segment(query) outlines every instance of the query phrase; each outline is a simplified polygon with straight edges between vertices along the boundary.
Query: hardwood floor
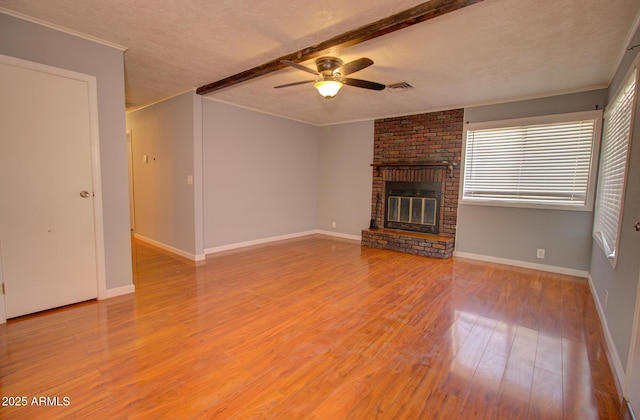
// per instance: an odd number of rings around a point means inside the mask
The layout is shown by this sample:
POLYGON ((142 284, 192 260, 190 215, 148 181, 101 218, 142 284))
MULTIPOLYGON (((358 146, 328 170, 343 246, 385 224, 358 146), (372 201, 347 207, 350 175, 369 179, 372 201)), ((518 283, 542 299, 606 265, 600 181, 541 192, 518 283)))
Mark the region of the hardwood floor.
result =
POLYGON ((583 279, 462 259, 441 260, 364 247, 354 242, 316 236, 284 241, 210 257, 199 266, 139 242, 134 242, 136 293, 99 302, 93 301, 12 320, 0 327, 0 385, 4 403, 11 397, 27 397, 26 407, 0 407, 0 418, 172 418, 459 419, 609 419, 626 418, 606 356, 605 343, 588 285, 583 279), (56 406, 33 405, 44 401, 56 406))

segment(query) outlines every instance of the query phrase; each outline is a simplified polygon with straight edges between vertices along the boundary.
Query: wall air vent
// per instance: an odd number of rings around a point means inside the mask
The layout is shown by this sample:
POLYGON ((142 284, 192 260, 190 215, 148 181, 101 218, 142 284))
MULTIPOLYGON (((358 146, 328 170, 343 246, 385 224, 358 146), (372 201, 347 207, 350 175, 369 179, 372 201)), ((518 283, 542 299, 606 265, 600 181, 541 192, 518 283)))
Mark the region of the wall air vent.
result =
POLYGON ((388 85, 387 84, 387 89, 391 91, 397 92, 402 91, 413 89, 414 87, 407 82, 398 82, 400 83, 396 83, 388 85))

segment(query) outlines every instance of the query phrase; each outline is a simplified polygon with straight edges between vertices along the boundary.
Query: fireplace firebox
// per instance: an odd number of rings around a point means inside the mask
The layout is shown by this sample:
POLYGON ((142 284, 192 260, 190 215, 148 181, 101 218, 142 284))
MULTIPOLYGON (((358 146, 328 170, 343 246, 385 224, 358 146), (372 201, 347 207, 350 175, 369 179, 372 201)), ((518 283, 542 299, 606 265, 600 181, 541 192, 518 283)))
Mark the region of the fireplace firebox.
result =
POLYGON ((384 224, 385 228, 397 229, 434 234, 439 234, 441 191, 441 182, 424 181, 420 182, 394 181, 387 181, 385 185, 385 207, 384 224))

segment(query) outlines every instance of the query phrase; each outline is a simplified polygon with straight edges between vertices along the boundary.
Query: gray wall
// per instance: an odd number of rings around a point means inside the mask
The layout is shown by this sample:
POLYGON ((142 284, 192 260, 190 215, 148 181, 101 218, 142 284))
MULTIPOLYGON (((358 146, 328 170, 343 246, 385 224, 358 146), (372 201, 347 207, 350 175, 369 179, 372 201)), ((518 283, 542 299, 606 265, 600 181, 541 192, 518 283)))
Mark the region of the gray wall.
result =
POLYGON ((194 208, 194 185, 187 185, 187 176, 194 176, 194 131, 193 92, 188 92, 127 114, 127 127, 131 132, 133 151, 132 155, 134 179, 135 225, 136 234, 191 254, 196 255, 194 208), (148 156, 148 163, 143 163, 143 155, 148 156))
POLYGON ((136 218, 136 233, 145 237, 190 254, 200 255, 207 249, 321 229, 348 236, 360 236, 361 230, 369 225, 370 211, 373 141, 373 121, 318 127, 251 111, 209 100, 190 92, 127 114, 127 126, 132 132, 136 218), (186 186, 187 174, 194 174, 194 186, 186 186), (142 155, 149 156, 149 163, 142 163, 142 155))
POLYGON ((131 261, 127 158, 125 128, 123 51, 0 13, 0 53, 9 56, 94 76, 97 80, 99 131, 103 210, 106 281, 107 290, 132 284, 132 268, 131 261))
MULTIPOLYGON (((459 208, 456 244, 456 251, 496 258, 512 260, 532 264, 541 264, 560 268, 588 272, 590 264, 592 239, 591 234, 593 212, 587 211, 548 210, 460 204, 459 208), (536 248, 543 248, 547 251, 545 259, 536 259, 536 248)), ((465 109, 465 123, 470 123, 592 110, 598 106, 601 110, 606 102, 607 89, 510 103, 469 108, 465 109)))
MULTIPOLYGON (((590 273, 592 284, 604 314, 614 344, 623 367, 626 372, 629 353, 640 270, 640 234, 633 229, 634 223, 640 219, 640 101, 636 98, 635 118, 627 178, 627 182, 623 207, 622 228, 620 233, 617 266, 613 268, 596 242, 592 246, 590 273), (605 308, 604 301, 605 291, 608 291, 608 304, 605 308)), ((613 99, 632 64, 632 60, 636 57, 637 52, 627 52, 622 64, 618 69, 612 85, 609 90, 609 100, 613 99)), ((630 45, 640 44, 640 36, 638 32, 630 45)))
POLYGON ((204 249, 315 230, 317 215, 318 151, 320 135, 319 127, 267 115, 205 99, 203 103, 203 177, 204 249))
POLYGON ((326 231, 355 236, 360 236, 362 229, 368 228, 371 212, 372 167, 374 130, 374 121, 367 121, 340 125, 321 127, 321 136, 319 154, 318 205, 317 228, 326 231), (336 228, 331 227, 335 220, 336 228))

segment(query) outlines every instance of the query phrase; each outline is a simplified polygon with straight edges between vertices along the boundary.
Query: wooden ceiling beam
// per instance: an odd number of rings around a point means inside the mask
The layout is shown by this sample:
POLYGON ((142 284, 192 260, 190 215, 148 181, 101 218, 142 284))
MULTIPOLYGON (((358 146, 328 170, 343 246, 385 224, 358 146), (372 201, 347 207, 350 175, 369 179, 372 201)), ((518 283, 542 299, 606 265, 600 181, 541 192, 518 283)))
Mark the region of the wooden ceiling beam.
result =
POLYGON ((298 63, 318 57, 325 51, 332 48, 343 48, 361 43, 392 32, 432 19, 477 3, 483 0, 432 0, 412 8, 345 33, 334 37, 322 42, 276 59, 245 71, 197 88, 196 93, 204 95, 247 81, 287 67, 281 60, 286 60, 298 63))

